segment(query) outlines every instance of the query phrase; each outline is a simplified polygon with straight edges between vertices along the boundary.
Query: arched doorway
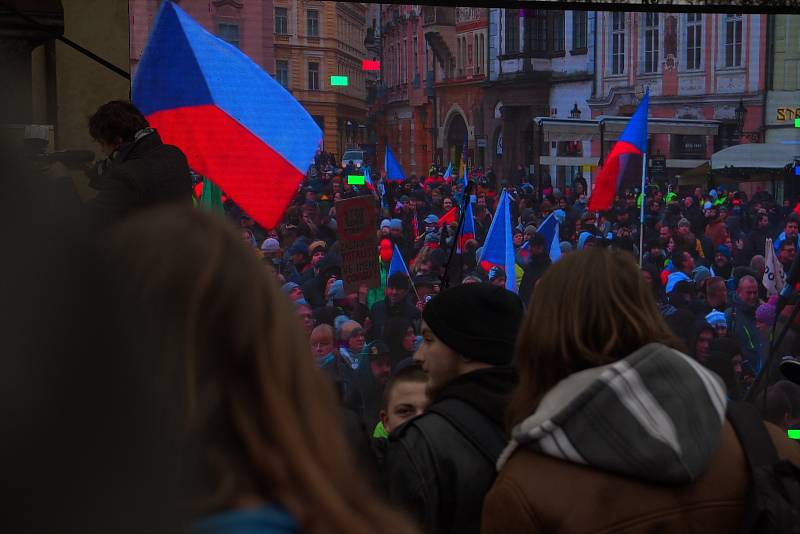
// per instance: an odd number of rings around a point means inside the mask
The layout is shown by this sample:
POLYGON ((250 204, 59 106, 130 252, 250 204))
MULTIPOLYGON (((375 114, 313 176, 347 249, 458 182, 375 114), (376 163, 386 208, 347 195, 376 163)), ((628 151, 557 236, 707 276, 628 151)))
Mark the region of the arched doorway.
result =
POLYGON ((454 170, 457 170, 461 163, 462 154, 464 142, 467 134, 467 127, 465 121, 460 113, 455 113, 451 119, 446 136, 447 152, 448 161, 453 164, 454 170))

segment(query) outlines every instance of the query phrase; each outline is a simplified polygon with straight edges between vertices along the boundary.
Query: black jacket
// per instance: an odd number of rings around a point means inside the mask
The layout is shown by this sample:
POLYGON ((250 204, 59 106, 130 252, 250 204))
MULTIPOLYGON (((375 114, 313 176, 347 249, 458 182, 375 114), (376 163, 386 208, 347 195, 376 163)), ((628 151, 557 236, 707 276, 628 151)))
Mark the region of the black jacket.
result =
POLYGON ((493 367, 472 372, 456 378, 442 391, 428 411, 395 430, 390 436, 384 459, 384 479, 391 500, 411 512, 430 532, 467 534, 480 532, 480 519, 483 500, 496 476, 496 460, 508 439, 504 431, 504 417, 509 395, 516 382, 516 371, 507 367, 493 367), (459 426, 473 435, 463 434, 459 426), (479 443, 489 445, 479 448, 479 443), (453 412, 453 403, 458 410, 453 412))
POLYGON ((186 157, 177 147, 164 144, 157 132, 154 131, 121 148, 109 162, 107 169, 100 175, 92 179, 90 186, 98 190, 97 196, 88 203, 93 224, 105 226, 118 220, 133 211, 153 205, 165 203, 179 203, 190 204, 192 200, 192 181, 186 157))
POLYGON ((403 317, 408 319, 413 322, 420 318, 420 313, 416 306, 411 302, 412 297, 408 296, 393 306, 389 304, 388 298, 375 303, 369 311, 369 315, 372 320, 374 333, 382 333, 386 324, 391 317, 403 317))

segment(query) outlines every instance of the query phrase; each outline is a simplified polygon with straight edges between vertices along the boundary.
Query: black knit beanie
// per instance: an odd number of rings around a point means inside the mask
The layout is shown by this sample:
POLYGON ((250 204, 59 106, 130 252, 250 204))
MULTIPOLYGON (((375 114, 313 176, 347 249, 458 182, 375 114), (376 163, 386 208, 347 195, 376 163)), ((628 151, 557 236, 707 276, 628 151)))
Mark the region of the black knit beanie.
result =
POLYGON ((423 318, 427 325, 441 341, 464 357, 494 365, 506 365, 511 364, 516 337, 523 315, 523 305, 521 299, 515 294, 501 287, 485 283, 476 283, 457 286, 446 290, 432 299, 423 309, 423 318))

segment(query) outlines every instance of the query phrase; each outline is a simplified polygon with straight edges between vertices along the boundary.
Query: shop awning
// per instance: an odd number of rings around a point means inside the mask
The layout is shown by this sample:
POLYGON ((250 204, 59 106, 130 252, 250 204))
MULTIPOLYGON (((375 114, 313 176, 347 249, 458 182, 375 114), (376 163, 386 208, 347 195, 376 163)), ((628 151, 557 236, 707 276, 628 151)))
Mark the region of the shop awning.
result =
MULTIPOLYGON (((600 122, 604 124, 604 137, 607 142, 616 140, 628 124, 631 117, 601 116, 595 119, 561 119, 546 117, 536 117, 533 122, 541 130, 544 142, 587 140, 586 141, 600 140, 600 122)), ((654 118, 649 118, 648 123, 648 130, 650 134, 696 135, 710 136, 716 136, 720 125, 720 121, 707 120, 654 118)))
POLYGON ((727 168, 748 169, 783 169, 796 159, 800 159, 800 145, 794 145, 774 143, 762 144, 751 143, 732 146, 724 149, 712 155, 711 170, 722 170, 727 168))

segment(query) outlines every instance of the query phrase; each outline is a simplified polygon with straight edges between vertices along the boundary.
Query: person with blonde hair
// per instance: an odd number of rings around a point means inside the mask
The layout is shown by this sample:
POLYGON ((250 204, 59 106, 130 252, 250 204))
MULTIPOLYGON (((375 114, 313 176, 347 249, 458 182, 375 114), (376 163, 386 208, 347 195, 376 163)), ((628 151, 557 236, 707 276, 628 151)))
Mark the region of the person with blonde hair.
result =
MULTIPOLYGON (((482 534, 551 532, 572 533, 615 532, 687 532, 724 533, 737 531, 744 518, 751 482, 744 451, 733 425, 726 419, 727 399, 723 380, 676 348, 676 341, 659 313, 653 295, 630 254, 598 247, 567 255, 551 266, 541 279, 520 328, 514 357, 520 375, 508 412, 512 438, 498 461, 499 475, 484 501, 482 534)), ((764 429, 780 457, 800 465, 800 449, 769 423, 764 429)), ((762 424, 754 414, 753 424, 762 424)))
POLYGON ((175 441, 182 446, 180 473, 194 532, 208 534, 255 532, 373 533, 378 525, 383 532, 414 533, 414 526, 379 499, 371 485, 360 475, 342 428, 333 387, 309 356, 309 340, 279 287, 243 243, 236 231, 214 216, 195 209, 164 209, 128 219, 111 233, 105 252, 105 268, 114 282, 109 289, 118 299, 125 327, 120 333, 120 341, 159 363, 151 373, 165 393, 164 416, 176 431, 175 441))

